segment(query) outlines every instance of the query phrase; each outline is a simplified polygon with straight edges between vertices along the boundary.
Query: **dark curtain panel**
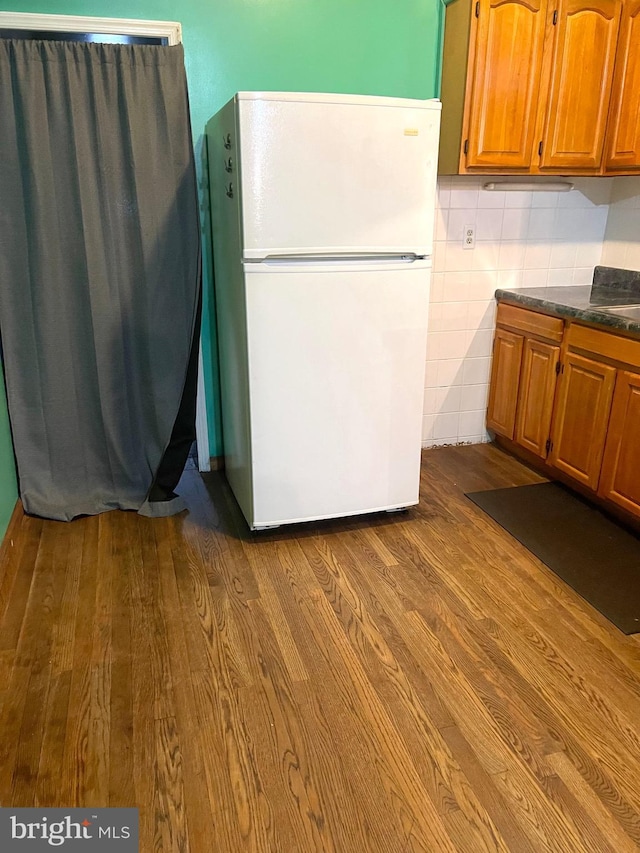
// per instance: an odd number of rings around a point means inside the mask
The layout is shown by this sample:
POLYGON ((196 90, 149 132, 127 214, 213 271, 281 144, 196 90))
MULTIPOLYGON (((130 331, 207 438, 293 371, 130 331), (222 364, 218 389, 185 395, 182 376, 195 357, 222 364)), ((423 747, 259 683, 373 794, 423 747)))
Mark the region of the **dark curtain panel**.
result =
POLYGON ((152 515, 180 511, 182 503, 170 499, 193 437, 195 328, 198 315, 200 256, 197 196, 182 46, 167 47, 0 40, 0 321, 10 413, 23 503, 27 512, 61 520, 117 508, 133 509, 152 515))

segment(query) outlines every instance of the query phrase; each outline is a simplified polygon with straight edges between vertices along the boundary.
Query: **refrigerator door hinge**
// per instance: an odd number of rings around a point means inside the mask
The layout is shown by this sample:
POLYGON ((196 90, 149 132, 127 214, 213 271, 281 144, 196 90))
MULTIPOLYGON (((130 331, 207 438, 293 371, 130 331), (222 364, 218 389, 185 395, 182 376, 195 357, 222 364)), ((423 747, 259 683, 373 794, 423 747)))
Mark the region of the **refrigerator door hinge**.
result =
POLYGON ((543 146, 543 141, 540 141, 538 148, 538 155, 541 156, 542 156, 543 146))
POLYGON ((547 454, 550 452, 553 446, 553 444, 550 438, 548 439, 547 439, 545 447, 546 449, 547 454))
POLYGON ((557 25, 558 17, 558 11, 556 10, 554 10, 553 16, 553 20, 552 22, 554 26, 557 25))
POLYGON ((465 155, 468 154, 469 142, 469 141, 467 138, 464 142, 464 144, 463 151, 465 155))
POLYGON ((479 0, 477 0, 475 7, 475 17, 478 18, 480 13, 480 4, 479 0))

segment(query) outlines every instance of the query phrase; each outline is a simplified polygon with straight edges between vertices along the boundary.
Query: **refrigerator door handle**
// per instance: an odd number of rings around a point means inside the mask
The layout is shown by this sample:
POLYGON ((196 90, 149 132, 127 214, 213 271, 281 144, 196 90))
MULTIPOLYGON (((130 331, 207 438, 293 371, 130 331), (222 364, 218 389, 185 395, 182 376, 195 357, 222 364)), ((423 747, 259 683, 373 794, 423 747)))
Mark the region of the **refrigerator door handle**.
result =
POLYGON ((266 264, 270 266, 282 266, 306 264, 381 264, 390 263, 397 264, 401 263, 410 264, 424 260, 429 256, 416 254, 412 252, 397 254, 378 254, 354 253, 336 254, 270 255, 260 258, 244 258, 244 264, 266 264))

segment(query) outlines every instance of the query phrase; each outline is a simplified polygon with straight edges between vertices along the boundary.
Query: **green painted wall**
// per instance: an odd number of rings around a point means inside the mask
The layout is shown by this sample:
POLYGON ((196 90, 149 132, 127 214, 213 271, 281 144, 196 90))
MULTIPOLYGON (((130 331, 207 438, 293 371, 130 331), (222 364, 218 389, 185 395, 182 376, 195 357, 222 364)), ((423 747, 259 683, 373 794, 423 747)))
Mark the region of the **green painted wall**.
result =
POLYGON ((15 470, 13 451, 10 433, 1 361, 0 364, 0 543, 3 538, 11 515, 18 497, 15 470))
MULTIPOLYGON (((53 0, 9 0, 1 7, 6 11, 53 13, 182 21, 194 137, 203 194, 203 132, 207 119, 238 90, 261 90, 327 91, 423 98, 433 97, 438 90, 441 16, 441 0, 180 0, 53 0)), ((210 244, 207 219, 203 215, 203 235, 205 278, 205 300, 203 345, 211 454, 221 453, 221 434, 219 421, 214 306, 212 296, 210 244)))

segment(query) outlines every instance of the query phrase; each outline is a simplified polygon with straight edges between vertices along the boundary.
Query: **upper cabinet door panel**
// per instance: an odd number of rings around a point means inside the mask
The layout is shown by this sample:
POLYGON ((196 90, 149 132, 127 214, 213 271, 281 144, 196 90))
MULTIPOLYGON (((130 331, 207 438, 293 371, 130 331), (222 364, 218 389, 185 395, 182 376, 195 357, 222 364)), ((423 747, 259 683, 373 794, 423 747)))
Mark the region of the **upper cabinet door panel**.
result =
POLYGON ((617 51, 609 118, 606 167, 608 170, 629 169, 640 169, 640 0, 626 1, 623 7, 617 51))
POLYGON ((479 0, 473 71, 473 88, 467 95, 470 99, 468 138, 467 168, 480 167, 529 168, 535 133, 535 117, 539 92, 545 22, 546 0, 479 0))
POLYGON ((540 163, 540 168, 599 169, 602 158, 617 39, 621 12, 621 0, 570 0, 559 3, 557 23, 554 28, 553 53, 550 92, 543 130, 543 151, 540 163))

